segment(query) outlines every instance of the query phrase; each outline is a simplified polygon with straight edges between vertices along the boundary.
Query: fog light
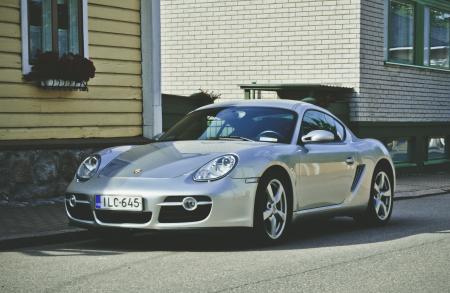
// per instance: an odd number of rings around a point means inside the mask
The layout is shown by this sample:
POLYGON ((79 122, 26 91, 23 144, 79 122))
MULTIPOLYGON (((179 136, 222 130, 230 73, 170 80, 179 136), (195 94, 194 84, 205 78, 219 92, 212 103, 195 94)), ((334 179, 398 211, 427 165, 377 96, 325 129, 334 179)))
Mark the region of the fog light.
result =
POLYGON ((71 195, 69 200, 69 204, 73 209, 76 205, 76 197, 75 195, 71 195))
POLYGON ((183 199, 182 204, 183 208, 188 211, 192 211, 196 209, 197 207, 197 200, 195 198, 191 197, 187 197, 183 199))

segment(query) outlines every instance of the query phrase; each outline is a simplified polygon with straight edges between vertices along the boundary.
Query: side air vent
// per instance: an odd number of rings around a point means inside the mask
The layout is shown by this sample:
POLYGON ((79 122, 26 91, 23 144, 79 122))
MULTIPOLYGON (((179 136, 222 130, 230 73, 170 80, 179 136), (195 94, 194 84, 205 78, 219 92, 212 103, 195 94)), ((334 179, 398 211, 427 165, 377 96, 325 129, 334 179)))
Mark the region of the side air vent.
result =
POLYGON ((351 188, 351 192, 353 192, 356 188, 362 176, 365 166, 366 165, 358 165, 356 168, 354 179, 351 188))

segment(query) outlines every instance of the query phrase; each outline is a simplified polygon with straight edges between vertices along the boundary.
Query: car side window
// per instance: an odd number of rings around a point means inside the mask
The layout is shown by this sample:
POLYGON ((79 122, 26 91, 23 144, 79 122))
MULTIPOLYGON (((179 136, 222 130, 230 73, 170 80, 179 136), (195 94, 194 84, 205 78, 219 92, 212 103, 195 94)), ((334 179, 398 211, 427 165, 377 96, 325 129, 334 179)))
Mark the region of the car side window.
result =
POLYGON ((331 116, 324 113, 323 114, 331 127, 328 129, 327 130, 331 131, 335 136, 335 141, 340 141, 344 140, 345 136, 345 130, 341 123, 331 116))
POLYGON ((301 140, 301 137, 315 130, 320 130, 324 128, 322 126, 323 122, 321 112, 315 111, 307 111, 304 115, 301 123, 300 136, 299 140, 301 140))
POLYGON ((330 116, 322 112, 314 110, 309 110, 304 113, 303 119, 301 123, 300 134, 298 140, 301 143, 301 137, 307 134, 312 131, 317 130, 325 130, 329 131, 333 133, 335 137, 334 141, 338 142, 342 141, 345 137, 345 130, 343 126, 337 120, 330 116))

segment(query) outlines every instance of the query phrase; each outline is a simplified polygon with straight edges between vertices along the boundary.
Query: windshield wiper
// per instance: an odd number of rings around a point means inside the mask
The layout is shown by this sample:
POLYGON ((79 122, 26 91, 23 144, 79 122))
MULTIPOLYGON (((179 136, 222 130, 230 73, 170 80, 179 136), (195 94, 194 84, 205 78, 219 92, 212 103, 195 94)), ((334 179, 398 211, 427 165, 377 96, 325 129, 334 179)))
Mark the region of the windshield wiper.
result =
POLYGON ((229 135, 231 136, 218 136, 211 139, 224 140, 237 140, 250 141, 254 142, 254 140, 244 137, 240 136, 229 135))

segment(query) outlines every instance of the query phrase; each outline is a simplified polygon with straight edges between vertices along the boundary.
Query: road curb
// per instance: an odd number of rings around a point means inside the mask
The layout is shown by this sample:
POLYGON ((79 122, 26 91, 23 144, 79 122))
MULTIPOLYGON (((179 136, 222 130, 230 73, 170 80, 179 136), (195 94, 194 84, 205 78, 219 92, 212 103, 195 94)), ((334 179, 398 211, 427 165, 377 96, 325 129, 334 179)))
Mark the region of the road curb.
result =
POLYGON ((31 246, 50 244, 57 243, 82 240, 86 240, 92 238, 93 236, 91 232, 87 230, 83 229, 66 229, 64 230, 52 231, 37 233, 22 234, 17 236, 8 237, 0 238, 0 250, 13 249, 26 247, 31 246))
POLYGON ((413 199, 418 198, 422 198, 434 196, 449 194, 450 192, 450 190, 440 190, 439 192, 435 192, 429 193, 426 192, 417 194, 416 195, 406 196, 394 196, 394 200, 396 201, 401 200, 413 199))

